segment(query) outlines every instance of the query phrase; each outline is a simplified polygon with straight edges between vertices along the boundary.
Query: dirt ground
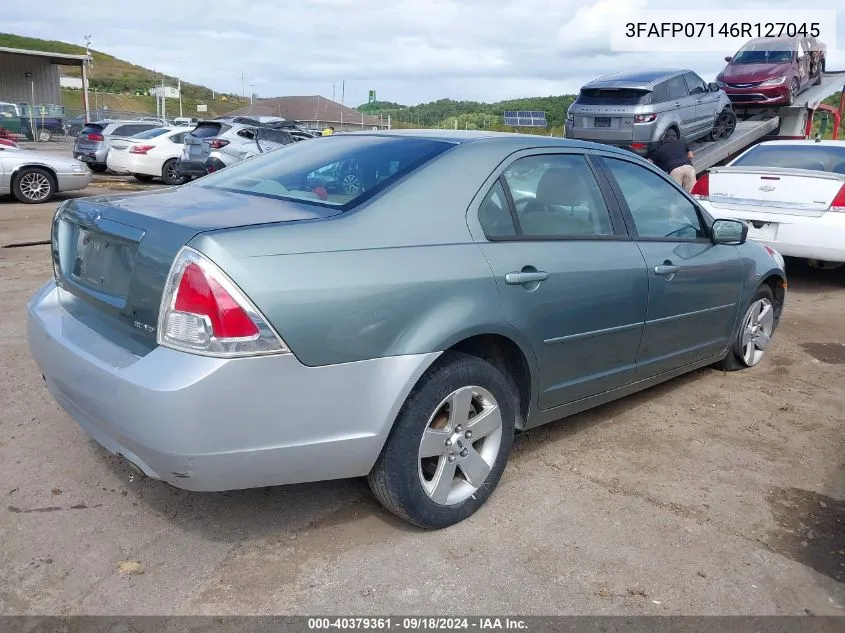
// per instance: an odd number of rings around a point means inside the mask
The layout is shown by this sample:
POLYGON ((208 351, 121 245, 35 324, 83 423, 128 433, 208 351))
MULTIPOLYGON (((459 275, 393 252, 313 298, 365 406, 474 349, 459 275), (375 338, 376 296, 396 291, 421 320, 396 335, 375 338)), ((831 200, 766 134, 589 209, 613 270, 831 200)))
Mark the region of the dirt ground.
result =
MULTIPOLYGON (((843 424, 845 417, 845 271, 818 273, 789 261, 790 285, 785 315, 768 357, 757 368, 727 375, 710 368, 523 436, 496 492, 481 512, 458 526, 432 534, 414 530, 381 510, 362 481, 354 480, 216 494, 184 492, 133 474, 91 441, 52 401, 28 352, 24 319, 26 299, 51 275, 47 246, 7 248, 7 244, 47 239, 54 204, 30 206, 0 200, 0 614, 490 614, 845 614, 845 491, 843 424)), ((117 186, 114 179, 99 179, 87 196, 117 186)))

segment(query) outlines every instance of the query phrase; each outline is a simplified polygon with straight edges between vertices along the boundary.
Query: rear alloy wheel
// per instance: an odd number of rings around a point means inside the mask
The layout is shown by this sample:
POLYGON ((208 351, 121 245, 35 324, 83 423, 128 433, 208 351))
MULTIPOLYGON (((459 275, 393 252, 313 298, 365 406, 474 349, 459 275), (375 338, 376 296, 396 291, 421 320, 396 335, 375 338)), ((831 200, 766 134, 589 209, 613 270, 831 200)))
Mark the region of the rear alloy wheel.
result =
POLYGON ((420 380, 405 402, 382 452, 368 478, 373 493, 388 510, 413 524, 426 529, 444 528, 466 519, 485 503, 500 479, 513 446, 517 397, 506 377, 494 366, 475 356, 447 352, 420 380))
POLYGON ((670 142, 678 140, 679 136, 678 132, 674 127, 670 127, 670 128, 666 130, 662 138, 662 142, 670 142))
POLYGON ((775 309, 772 289, 767 285, 763 285, 757 290, 746 311, 727 356, 723 362, 723 368, 728 371, 733 371, 755 366, 762 360, 771 342, 775 327, 775 309))
POLYGON ((170 159, 164 163, 162 170, 162 180, 166 185, 177 186, 183 184, 187 181, 187 177, 179 173, 177 169, 177 159, 170 159))
POLYGON ((133 177, 137 180, 144 183, 153 181, 153 176, 152 176, 145 174, 140 174, 132 173, 133 177))
POLYGON ((708 136, 708 140, 713 141, 723 140, 729 138, 735 131, 737 123, 737 117, 731 108, 725 108, 719 115, 714 123, 713 128, 708 136))
POLYGON ((32 167, 23 169, 15 176, 12 189, 15 197, 18 201, 28 204, 35 204, 47 202, 52 199, 56 191, 56 185, 52 175, 44 169, 32 167))

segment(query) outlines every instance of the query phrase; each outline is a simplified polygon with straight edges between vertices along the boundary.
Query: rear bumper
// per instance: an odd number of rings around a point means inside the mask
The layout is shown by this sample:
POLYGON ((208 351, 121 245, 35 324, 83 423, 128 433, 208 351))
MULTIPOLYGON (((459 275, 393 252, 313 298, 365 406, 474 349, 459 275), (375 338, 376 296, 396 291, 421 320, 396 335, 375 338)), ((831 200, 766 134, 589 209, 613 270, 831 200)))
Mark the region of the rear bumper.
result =
POLYGON ((827 212, 817 217, 789 215, 773 211, 757 211, 716 207, 707 201, 699 200, 703 207, 715 218, 728 218, 742 220, 760 225, 759 229, 750 223, 748 238, 767 244, 784 256, 832 262, 845 262, 845 213, 827 212))
POLYGON ((107 157, 107 150, 95 149, 90 149, 74 146, 73 151, 73 157, 83 162, 90 164, 106 165, 107 157))
POLYGON ((176 170, 179 175, 195 178, 201 177, 207 175, 209 172, 204 161, 188 161, 178 160, 176 170))
POLYGON ((82 324, 61 306, 62 291, 50 281, 28 303, 28 334, 30 350, 39 366, 52 396, 91 437, 112 453, 121 455, 149 476, 188 490, 218 491, 367 475, 381 450, 398 411, 416 381, 439 354, 392 357, 324 367, 305 367, 292 354, 231 360, 209 358, 160 347, 140 358, 82 324))

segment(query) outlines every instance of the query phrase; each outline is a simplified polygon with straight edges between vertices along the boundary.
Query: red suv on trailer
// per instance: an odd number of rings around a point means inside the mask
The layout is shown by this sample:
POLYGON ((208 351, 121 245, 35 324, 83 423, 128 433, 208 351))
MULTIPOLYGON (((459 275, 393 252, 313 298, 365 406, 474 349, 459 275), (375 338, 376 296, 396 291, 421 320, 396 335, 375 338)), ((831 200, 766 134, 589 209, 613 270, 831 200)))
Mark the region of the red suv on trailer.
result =
POLYGON ((729 63, 717 77, 715 82, 723 89, 734 105, 766 107, 780 105, 792 105, 799 93, 808 87, 820 83, 825 66, 825 45, 813 37, 791 37, 787 38, 759 38, 751 40, 733 56, 724 58, 729 63))

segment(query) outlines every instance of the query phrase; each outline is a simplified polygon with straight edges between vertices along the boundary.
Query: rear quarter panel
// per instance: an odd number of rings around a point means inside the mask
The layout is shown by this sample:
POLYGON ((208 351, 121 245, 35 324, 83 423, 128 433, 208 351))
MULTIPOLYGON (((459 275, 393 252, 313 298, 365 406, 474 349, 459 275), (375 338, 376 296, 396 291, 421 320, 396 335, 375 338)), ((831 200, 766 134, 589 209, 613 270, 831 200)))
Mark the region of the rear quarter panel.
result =
POLYGON ((267 317, 302 363, 315 366, 397 355, 440 351, 465 338, 482 333, 498 333, 509 337, 522 347, 531 364, 533 356, 519 334, 505 322, 494 277, 486 260, 473 241, 466 223, 466 210, 481 184, 509 152, 467 144, 452 150, 357 209, 331 219, 271 225, 201 234, 190 243, 225 269, 267 317))

